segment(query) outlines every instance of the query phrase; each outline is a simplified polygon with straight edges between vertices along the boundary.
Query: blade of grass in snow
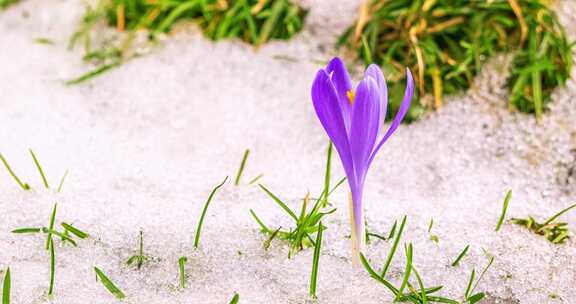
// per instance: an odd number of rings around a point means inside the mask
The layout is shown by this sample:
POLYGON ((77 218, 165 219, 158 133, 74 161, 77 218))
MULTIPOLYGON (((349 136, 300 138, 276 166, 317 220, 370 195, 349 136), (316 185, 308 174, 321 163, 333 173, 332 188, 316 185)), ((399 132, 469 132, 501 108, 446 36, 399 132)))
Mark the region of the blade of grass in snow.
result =
POLYGON ((199 221, 197 227, 195 236, 194 247, 198 249, 200 239, 200 235, 202 226, 206 213, 208 207, 214 195, 218 189, 224 185, 228 178, 228 176, 226 176, 226 178, 218 185, 213 189, 208 198, 205 204, 199 221))
POLYGON ((331 160, 332 156, 333 146, 332 142, 330 140, 327 151, 326 167, 325 176, 324 189, 324 193, 326 193, 326 195, 324 195, 324 199, 323 206, 327 206, 328 202, 328 198, 330 194, 330 190, 331 170, 331 160))
POLYGON ((43 170, 35 154, 32 149, 29 149, 29 151, 36 166, 40 174, 44 185, 46 189, 49 189, 49 185, 47 179, 43 170))
POLYGON ((317 278, 319 262, 321 245, 322 241, 322 235, 323 229, 322 222, 319 222, 317 235, 314 253, 313 258, 312 269, 310 283, 310 288, 309 292, 311 297, 315 299, 316 297, 317 278))
POLYGON ((468 299, 471 292, 472 285, 475 278, 475 269, 473 269, 471 273, 470 279, 469 279, 466 290, 464 294, 464 298, 467 299, 468 299))
MULTIPOLYGON (((77 245, 77 244, 72 238, 65 234, 64 234, 52 229, 50 229, 43 227, 42 230, 42 232, 50 235, 55 235, 66 241, 71 243, 72 245, 76 247, 77 245)), ((50 240, 50 243, 54 241, 52 240, 50 240)))
POLYGON ((280 227, 275 230, 275 231, 271 233, 269 237, 264 243, 264 249, 267 250, 268 250, 270 246, 272 241, 277 235, 282 227, 280 227))
POLYGON ((403 232, 407 217, 405 216, 404 216, 401 222, 400 227, 395 239, 392 247, 389 252, 388 256, 381 273, 381 277, 384 278, 388 270, 396 250, 398 245, 401 238, 402 232, 403 232))
POLYGON ((575 204, 562 210, 556 214, 549 218, 543 223, 538 223, 531 215, 526 219, 512 218, 512 223, 524 226, 534 233, 545 236, 550 242, 555 243, 562 243, 569 238, 567 223, 562 222, 558 223, 554 222, 555 220, 563 214, 576 207, 576 204, 575 204))
POLYGON ((461 259, 464 257, 468 250, 470 245, 467 245, 457 257, 453 262, 453 263, 450 265, 454 267, 457 266, 461 259))
POLYGON ((10 304, 11 283, 11 281, 10 268, 7 268, 4 278, 3 285, 2 300, 2 304, 10 304))
POLYGON ((243 157, 240 166, 238 170, 234 184, 237 186, 239 185, 242 174, 245 167, 246 162, 249 155, 250 150, 248 149, 246 149, 243 155, 243 157))
POLYGON ((47 237, 46 242, 46 250, 50 249, 49 248, 50 242, 52 242, 52 237, 51 237, 54 229, 54 225, 57 209, 57 203, 55 203, 51 215, 50 220, 47 237))
POLYGON ((101 279, 100 280, 106 289, 118 299, 123 299, 125 298, 125 294, 105 275, 98 267, 94 267, 94 269, 96 273, 97 279, 101 279))
POLYGON ((79 84, 83 82, 87 81, 105 72, 117 67, 122 63, 120 62, 114 62, 114 63, 102 65, 93 70, 86 73, 76 78, 69 80, 64 83, 67 85, 72 85, 79 84))
POLYGON ((263 174, 260 174, 258 175, 251 180, 250 181, 248 184, 251 185, 255 183, 261 178, 263 177, 263 174))
POLYGON ((411 242, 407 247, 405 244, 406 260, 406 265, 403 279, 400 287, 398 290, 398 294, 396 298, 397 299, 398 299, 398 295, 401 295, 404 289, 407 285, 409 280, 412 268, 413 248, 411 242))
POLYGON ((395 220, 393 225, 391 229, 387 238, 387 240, 389 240, 393 238, 395 234, 397 224, 397 220, 395 220))
POLYGON ((298 218, 290 208, 276 196, 265 187, 261 184, 259 184, 260 188, 270 196, 277 204, 291 216, 294 220, 298 221, 298 218))
POLYGON ((414 274, 415 275, 421 291, 421 296, 422 304, 426 304, 428 302, 427 297, 427 293, 422 280, 419 274, 414 266, 412 266, 412 270, 414 274))
POLYGON ((54 287, 55 273, 55 259, 54 242, 50 240, 49 244, 50 250, 50 281, 48 293, 49 296, 53 294, 54 287))
POLYGON ((29 190, 31 189, 28 183, 23 183, 14 172, 11 168, 6 160, 2 154, 0 152, 0 159, 3 163, 5 167, 9 173, 12 177, 23 190, 29 190))
POLYGON ((511 199, 512 192, 510 189, 507 193, 504 201, 502 211, 499 220, 495 229, 495 231, 499 231, 499 230, 505 219, 506 213, 510 199, 511 199))
POLYGON ((181 288, 185 288, 186 281, 185 264, 187 262, 187 258, 184 256, 182 257, 180 257, 178 261, 179 267, 179 276, 180 286, 181 288))
POLYGON ((488 263, 481 273, 476 282, 470 291, 470 293, 473 293, 476 288, 484 276, 485 274, 492 264, 494 260, 494 258, 495 257, 491 256, 488 263))
POLYGON ((10 232, 19 234, 30 233, 38 233, 42 231, 42 229, 40 228, 20 228, 13 230, 10 232))
POLYGON ((62 222, 61 225, 63 228, 76 236, 81 239, 84 239, 88 237, 88 234, 81 230, 69 224, 62 222))
POLYGON ((240 301, 239 300, 240 297, 238 293, 235 293, 233 297, 229 303, 230 304, 236 304, 240 301))
POLYGON ((132 256, 128 259, 127 264, 129 266, 136 262, 137 269, 140 269, 146 259, 143 252, 143 233, 144 232, 140 231, 139 236, 139 245, 138 254, 132 256))
POLYGON ((67 169, 61 179, 59 185, 57 189, 57 192, 61 192, 64 182, 69 172, 69 170, 67 169))

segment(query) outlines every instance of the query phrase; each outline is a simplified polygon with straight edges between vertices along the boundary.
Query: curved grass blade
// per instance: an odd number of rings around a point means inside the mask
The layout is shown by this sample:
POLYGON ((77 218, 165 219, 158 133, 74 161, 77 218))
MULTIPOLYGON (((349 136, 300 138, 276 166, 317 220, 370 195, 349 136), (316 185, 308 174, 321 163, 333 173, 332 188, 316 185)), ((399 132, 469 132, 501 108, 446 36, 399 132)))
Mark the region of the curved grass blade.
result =
POLYGON ((207 210, 208 207, 214 195, 218 189, 224 185, 228 178, 228 176, 226 176, 226 178, 212 190, 204 206, 196 231, 195 239, 194 244, 194 248, 198 248, 200 237, 201 230, 202 226, 207 210))
POLYGON ((290 208, 276 196, 265 187, 261 184, 259 184, 260 188, 270 196, 279 206, 283 209, 296 221, 298 221, 298 218, 290 208))
POLYGON ((406 266, 403 279, 400 287, 398 291, 396 299, 398 299, 399 295, 402 295, 402 293, 404 289, 408 284, 409 279, 411 274, 412 268, 413 248, 411 243, 407 245, 409 246, 405 246, 406 258, 406 266))
POLYGON ((94 269, 96 273, 97 279, 99 279, 107 290, 118 299, 123 299, 125 298, 125 294, 105 275, 98 267, 94 267, 94 269))
POLYGON ((500 228, 504 221, 509 202, 511 198, 512 192, 510 189, 507 193, 504 201, 502 211, 499 220, 495 229, 495 231, 499 231, 500 228))

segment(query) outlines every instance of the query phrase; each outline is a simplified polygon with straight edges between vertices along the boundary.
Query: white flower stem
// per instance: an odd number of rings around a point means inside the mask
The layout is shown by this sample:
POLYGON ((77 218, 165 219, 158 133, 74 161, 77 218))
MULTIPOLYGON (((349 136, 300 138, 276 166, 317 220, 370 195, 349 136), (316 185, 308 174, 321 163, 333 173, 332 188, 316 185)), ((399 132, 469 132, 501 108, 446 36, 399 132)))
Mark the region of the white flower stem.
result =
POLYGON ((365 224, 363 216, 363 208, 361 208, 359 214, 354 214, 354 205, 351 192, 349 198, 349 210, 351 226, 351 237, 352 247, 351 258, 353 267, 359 267, 361 264, 360 257, 360 253, 364 253, 366 243, 365 232, 365 224), (356 224, 356 217, 361 218, 359 227, 356 224))

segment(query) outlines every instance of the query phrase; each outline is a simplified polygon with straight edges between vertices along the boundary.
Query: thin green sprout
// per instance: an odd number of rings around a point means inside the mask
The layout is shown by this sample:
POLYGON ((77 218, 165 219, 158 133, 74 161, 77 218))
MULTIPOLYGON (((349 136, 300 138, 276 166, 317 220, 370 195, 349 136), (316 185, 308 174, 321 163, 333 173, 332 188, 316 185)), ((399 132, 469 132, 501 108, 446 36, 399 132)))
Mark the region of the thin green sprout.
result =
POLYGON ((47 236, 45 249, 48 250, 51 242, 52 242, 52 236, 51 238, 54 229, 54 225, 57 209, 57 203, 55 203, 50 217, 50 221, 49 225, 48 232, 47 236))
POLYGON ((11 279, 10 268, 7 268, 4 278, 3 285, 2 300, 2 304, 10 304, 11 283, 11 279))
POLYGON ((2 154, 0 152, 0 159, 3 163, 5 167, 9 173, 19 186, 24 190, 30 190, 31 188, 28 183, 23 183, 14 172, 11 168, 6 160, 2 154))
POLYGON ((327 153, 326 165, 325 178, 324 189, 324 193, 328 193, 324 197, 323 207, 324 205, 325 207, 328 203, 328 198, 330 194, 329 189, 330 191, 331 170, 331 160, 332 156, 333 146, 332 142, 330 141, 328 146, 327 153))
POLYGON ((32 149, 29 149, 29 151, 36 166, 40 174, 44 185, 46 189, 48 189, 50 188, 46 177, 44 172, 35 154, 32 149))
POLYGON ((310 284, 310 296, 315 299, 318 297, 316 295, 317 279, 319 262, 321 245, 322 241, 322 235, 324 227, 322 226, 322 222, 319 222, 314 253, 313 258, 311 275, 310 284))
POLYGON ((260 174, 258 175, 251 180, 250 180, 248 184, 251 185, 252 185, 258 181, 259 179, 263 177, 263 174, 260 174))
POLYGON ((53 294, 55 277, 55 259, 54 242, 50 240, 49 244, 50 250, 50 283, 48 293, 49 297, 53 294))
POLYGON ((65 230, 66 231, 68 231, 76 236, 81 239, 84 239, 88 237, 89 235, 85 232, 71 225, 64 222, 62 222, 61 225, 65 230))
POLYGON ((57 192, 61 192, 64 182, 69 172, 69 170, 67 169, 61 179, 59 185, 57 189, 57 192))
POLYGON ((398 233, 395 239, 392 247, 389 252, 388 256, 381 273, 381 277, 384 278, 388 270, 396 250, 402 235, 406 221, 407 217, 405 215, 402 219, 398 233))
POLYGON ((96 271, 96 276, 97 280, 99 279, 107 290, 118 299, 123 299, 125 298, 125 294, 105 275, 98 267, 94 267, 95 273, 96 271))
POLYGON ((450 265, 454 267, 458 265, 458 264, 461 260, 466 254, 470 246, 471 245, 467 245, 457 257, 453 262, 453 263, 450 265))
POLYGON ((241 177, 244 170, 247 159, 249 155, 250 151, 249 149, 246 149, 243 155, 243 157, 239 168, 235 179, 234 185, 238 186, 240 182, 241 177))
POLYGON ((181 288, 185 288, 186 282, 185 263, 187 262, 187 257, 183 256, 181 257, 180 257, 178 261, 179 267, 179 272, 180 286, 181 288))
POLYGON ((132 256, 128 259, 127 264, 128 265, 132 265, 135 261, 136 263, 137 269, 141 269, 142 266, 147 257, 144 256, 143 243, 143 233, 144 232, 140 231, 139 236, 139 245, 138 254, 132 256))
POLYGON ((395 220, 389 233, 387 239, 388 240, 392 239, 394 237, 397 225, 397 220, 395 220))
POLYGON ((506 195, 503 205, 502 211, 496 227, 495 230, 495 231, 499 231, 505 219, 506 213, 508 206, 510 200, 512 195, 512 191, 510 190, 509 190, 506 195))
POLYGON ((213 189, 208 198, 204 206, 196 231, 194 245, 195 248, 198 248, 200 239, 200 235, 202 226, 206 213, 208 207, 214 195, 218 189, 224 185, 228 178, 228 176, 226 176, 226 178, 218 185, 213 189))
POLYGON ((413 271, 419 285, 421 292, 421 296, 422 304, 426 304, 428 302, 427 299, 427 293, 422 280, 419 274, 414 266, 412 266, 412 271, 413 271))
POLYGON ((403 279, 400 288, 398 289, 398 293, 396 299, 398 299, 398 295, 401 295, 404 289, 407 285, 409 280, 412 268, 413 248, 411 243, 409 243, 407 247, 405 244, 406 260, 406 265, 403 279))

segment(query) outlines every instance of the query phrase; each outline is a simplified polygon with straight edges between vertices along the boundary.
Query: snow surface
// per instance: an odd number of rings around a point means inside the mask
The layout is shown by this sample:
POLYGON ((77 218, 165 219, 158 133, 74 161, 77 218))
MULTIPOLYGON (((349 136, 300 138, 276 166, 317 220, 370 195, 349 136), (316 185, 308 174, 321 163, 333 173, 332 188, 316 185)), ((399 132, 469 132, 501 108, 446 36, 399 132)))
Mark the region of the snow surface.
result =
MULTIPOLYGON (((331 45, 354 16, 357 5, 354 1, 306 1, 311 8, 305 31, 293 40, 268 43, 257 52, 239 41, 209 42, 193 26, 180 31, 148 55, 134 60, 84 85, 67 87, 62 82, 85 71, 80 52, 66 50, 67 41, 83 13, 83 2, 68 0, 27 0, 0 13, 0 149, 20 177, 35 187, 32 192, 19 189, 4 169, 0 170, 0 270, 11 266, 14 303, 117 303, 95 278, 93 266, 98 266, 128 295, 124 303, 227 303, 237 291, 242 303, 309 303, 308 288, 313 250, 307 249, 288 261, 286 244, 275 240, 268 251, 263 250, 264 237, 248 212, 251 207, 269 225, 290 227, 290 220, 261 190, 245 182, 263 172, 262 182, 296 209, 308 189, 314 194, 321 191, 327 140, 310 104, 309 89, 318 66, 317 62, 334 56, 331 45), (11 234, 12 228, 47 225, 54 202, 59 202, 57 222, 68 221, 92 234, 76 248, 58 245, 55 295, 51 300, 46 297, 49 279, 49 257, 42 236, 11 234), (234 176, 245 148, 251 149, 242 185, 236 188, 229 182, 218 192, 207 213, 199 251, 192 248, 194 231, 202 206, 211 189, 227 175, 234 176), (71 169, 61 194, 45 190, 26 149, 34 148, 54 188, 66 169, 71 169), (124 263, 136 251, 138 230, 143 229, 145 253, 155 258, 138 272, 124 263), (187 255, 188 289, 178 289, 178 257, 187 255), (44 36, 57 42, 55 46, 34 44, 33 39, 44 36)), ((514 189, 507 217, 537 216, 541 220, 576 201, 576 82, 556 91, 550 111, 538 125, 532 116, 507 111, 503 69, 496 63, 477 78, 477 85, 464 95, 449 98, 447 106, 414 124, 401 127, 376 158, 366 184, 365 197, 369 229, 385 235, 395 219, 409 215, 404 239, 414 243, 414 262, 427 286, 444 285, 443 295, 462 296, 470 271, 482 269, 488 263, 483 248, 496 258, 477 290, 488 292, 486 303, 573 303, 576 293, 576 240, 556 246, 522 228, 506 223, 498 234, 494 230, 506 190, 514 189), (458 268, 449 265, 467 243, 472 246, 458 268), (427 227, 432 217, 439 244, 430 241, 427 227)), ((318 293, 319 303, 390 303, 393 297, 363 270, 350 267, 346 192, 342 187, 331 198, 339 210, 327 218, 319 272, 318 293)), ((576 2, 564 0, 557 7, 572 38, 576 33, 576 2)), ((375 241, 368 248, 368 255, 376 268, 383 264, 390 243, 375 241)), ((404 267, 403 252, 395 258, 391 271, 393 281, 398 282, 404 267)), ((562 218, 576 227, 576 211, 562 218)), ((344 174, 335 160, 334 181, 344 174)))

